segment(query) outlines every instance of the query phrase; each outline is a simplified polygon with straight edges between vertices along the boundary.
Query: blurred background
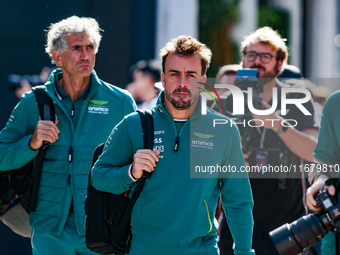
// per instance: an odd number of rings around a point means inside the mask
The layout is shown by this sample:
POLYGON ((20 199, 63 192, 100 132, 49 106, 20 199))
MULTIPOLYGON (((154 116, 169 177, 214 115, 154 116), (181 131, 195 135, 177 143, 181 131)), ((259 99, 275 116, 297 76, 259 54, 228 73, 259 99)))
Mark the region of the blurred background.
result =
MULTIPOLYGON (((87 0, 60 0, 56 2, 44 0, 27 1, 23 0, 10 1, 0 0, 1 7, 0 12, 0 57, 1 61, 0 78, 0 130, 4 127, 13 108, 19 100, 15 91, 20 86, 44 83, 44 74, 54 68, 44 50, 45 40, 45 30, 50 24, 72 15, 87 16, 97 19, 104 33, 97 57, 95 70, 101 79, 123 88, 131 81, 130 66, 142 59, 158 59, 159 50, 171 39, 181 34, 191 35, 198 38, 212 49, 213 55, 211 67, 208 72, 208 77, 215 77, 220 67, 227 64, 239 63, 241 59, 240 44, 244 37, 262 26, 269 26, 279 31, 282 36, 286 38, 290 56, 288 63, 299 68, 304 77, 312 79, 314 83, 328 87, 332 91, 340 88, 339 80, 340 76, 340 0, 176 0, 107 0, 103 1, 87 0)), ((18 237, 1 224, 0 229, 1 254, 30 255, 30 240, 18 237)))

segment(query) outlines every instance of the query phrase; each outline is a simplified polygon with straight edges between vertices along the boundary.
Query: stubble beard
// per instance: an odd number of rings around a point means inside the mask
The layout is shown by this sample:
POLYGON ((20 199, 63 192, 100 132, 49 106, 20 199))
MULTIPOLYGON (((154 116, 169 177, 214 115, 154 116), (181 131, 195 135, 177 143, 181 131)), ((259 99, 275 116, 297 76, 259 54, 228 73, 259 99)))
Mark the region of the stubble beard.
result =
POLYGON ((185 88, 178 88, 174 90, 175 91, 165 93, 167 100, 172 104, 175 109, 180 110, 186 110, 190 108, 197 100, 199 96, 198 95, 194 96, 192 94, 189 89, 185 88), (190 94, 189 99, 187 99, 184 97, 176 95, 173 95, 178 92, 185 92, 190 94), (178 98, 180 99, 175 99, 178 98))
MULTIPOLYGON (((276 78, 279 72, 278 67, 278 63, 276 63, 275 67, 271 70, 266 70, 266 68, 260 65, 255 65, 255 64, 249 67, 249 68, 253 68, 260 69, 264 70, 264 73, 259 76, 259 72, 257 78, 264 79, 265 83, 267 83, 276 78)), ((243 61, 243 65, 244 67, 244 63, 243 61)))

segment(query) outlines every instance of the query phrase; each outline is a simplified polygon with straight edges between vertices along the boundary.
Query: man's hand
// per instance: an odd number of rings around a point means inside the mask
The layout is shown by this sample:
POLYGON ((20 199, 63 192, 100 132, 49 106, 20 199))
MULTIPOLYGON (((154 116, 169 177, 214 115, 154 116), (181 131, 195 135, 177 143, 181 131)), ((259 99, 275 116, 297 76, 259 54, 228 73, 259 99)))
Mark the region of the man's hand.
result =
POLYGON ((325 181, 330 177, 324 176, 320 176, 315 182, 314 184, 307 189, 306 197, 308 209, 315 211, 318 211, 322 208, 317 208, 315 207, 317 204, 314 198, 315 198, 315 196, 319 191, 320 190, 324 188, 324 189, 328 190, 328 193, 332 196, 336 195, 335 194, 335 187, 333 186, 325 186, 325 181))
POLYGON ((148 172, 152 172, 156 166, 156 162, 158 162, 159 161, 158 156, 160 153, 160 151, 156 150, 153 151, 149 149, 140 149, 142 150, 138 150, 134 156, 134 160, 132 168, 132 173, 133 177, 137 179, 141 178, 144 170, 148 172))
MULTIPOLYGON (((268 115, 257 115, 252 113, 253 120, 254 119, 258 119, 263 121, 264 122, 257 121, 256 124, 263 127, 268 129, 272 129, 275 131, 279 130, 283 118, 276 113, 274 112, 268 115)), ((261 103, 263 110, 268 109, 271 107, 266 102, 262 100, 261 103)))
POLYGON ((29 147, 33 150, 37 150, 38 149, 42 146, 43 142, 43 141, 47 141, 51 143, 53 143, 58 139, 58 135, 60 132, 57 126, 57 125, 59 121, 58 118, 55 122, 55 123, 51 121, 38 121, 36 128, 32 137, 29 143, 29 147))

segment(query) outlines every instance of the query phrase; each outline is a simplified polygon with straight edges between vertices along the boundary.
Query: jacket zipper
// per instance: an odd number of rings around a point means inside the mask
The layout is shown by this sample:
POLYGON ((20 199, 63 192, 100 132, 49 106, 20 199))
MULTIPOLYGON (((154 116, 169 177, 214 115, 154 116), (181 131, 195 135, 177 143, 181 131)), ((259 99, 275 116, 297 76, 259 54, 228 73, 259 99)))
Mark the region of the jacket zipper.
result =
POLYGON ((68 162, 72 162, 73 158, 73 149, 71 145, 69 149, 68 162))
POLYGON ((177 135, 176 135, 174 147, 174 152, 177 152, 179 148, 180 139, 180 135, 185 126, 186 125, 187 125, 188 120, 184 123, 179 132, 177 130, 176 126, 174 122, 174 119, 173 122, 175 129, 177 135))
POLYGON ((75 112, 75 110, 74 103, 72 105, 71 112, 71 116, 73 119, 75 112))
POLYGON ((179 143, 180 139, 179 138, 179 134, 177 134, 177 136, 175 140, 174 148, 174 152, 177 152, 179 147, 179 143))
POLYGON ((157 108, 160 113, 164 115, 164 117, 169 118, 170 121, 172 121, 174 129, 175 129, 176 136, 173 150, 175 151, 173 152, 178 152, 180 140, 180 135, 183 129, 186 124, 185 122, 184 124, 178 133, 175 122, 173 118, 169 115, 169 117, 165 116, 162 110, 159 107, 157 108))

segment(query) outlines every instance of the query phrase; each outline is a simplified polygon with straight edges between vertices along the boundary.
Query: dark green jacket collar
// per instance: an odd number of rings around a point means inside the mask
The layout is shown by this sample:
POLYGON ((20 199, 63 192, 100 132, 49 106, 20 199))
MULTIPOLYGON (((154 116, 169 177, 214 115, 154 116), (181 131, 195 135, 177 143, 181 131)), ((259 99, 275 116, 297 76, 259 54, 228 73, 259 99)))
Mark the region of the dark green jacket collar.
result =
MULTIPOLYGON (((58 82, 62 77, 62 71, 60 68, 56 68, 51 74, 48 80, 45 84, 45 85, 47 89, 51 94, 55 94, 57 95, 59 99, 64 99, 67 95, 61 88, 58 82)), ((101 86, 102 81, 99 79, 94 69, 93 69, 91 74, 90 77, 90 81, 87 87, 84 91, 81 96, 87 97, 91 96, 98 87, 101 86)))

